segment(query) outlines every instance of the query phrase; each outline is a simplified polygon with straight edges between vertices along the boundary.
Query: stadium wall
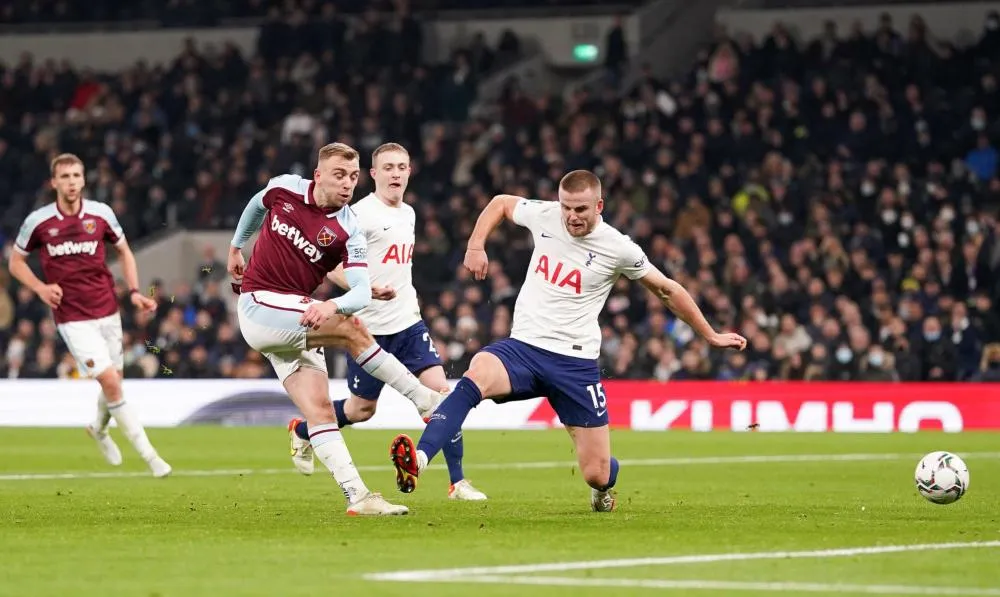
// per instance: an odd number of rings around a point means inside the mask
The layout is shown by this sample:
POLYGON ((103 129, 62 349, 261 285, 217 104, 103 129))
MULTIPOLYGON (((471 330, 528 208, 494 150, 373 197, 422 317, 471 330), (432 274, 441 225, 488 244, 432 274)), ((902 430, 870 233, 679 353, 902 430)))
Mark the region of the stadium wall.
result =
MULTIPOLYGON (((800 382, 757 383, 616 381, 605 381, 608 412, 614 427, 644 431, 690 429, 695 431, 836 432, 877 433, 941 430, 952 433, 967 430, 1000 430, 1000 392, 995 385, 955 384, 804 383, 800 382)), ((231 426, 281 426, 298 413, 276 380, 131 380, 125 380, 125 395, 137 409, 143 424, 154 428, 204 424, 231 426)), ((0 426, 82 427, 92 420, 98 385, 88 380, 6 380, 0 383, 0 426)), ((527 430, 559 427, 554 412, 542 398, 500 405, 487 401, 471 413, 465 429, 527 430)), ((409 401, 387 387, 375 418, 357 427, 387 429, 418 429, 424 426, 409 401)), ((350 393, 346 380, 330 380, 330 396, 343 397, 350 393)))
POLYGON ((877 27, 880 16, 884 13, 891 15, 896 29, 905 34, 910 18, 916 14, 921 15, 927 24, 930 32, 934 37, 952 40, 962 43, 974 43, 982 34, 986 15, 992 11, 1000 11, 1000 2, 976 2, 951 3, 877 4, 861 6, 772 9, 723 9, 717 12, 716 21, 725 26, 731 34, 743 32, 750 34, 759 41, 764 40, 772 31, 776 22, 782 22, 799 40, 811 40, 823 32, 824 23, 829 20, 836 23, 840 36, 847 36, 854 22, 861 22, 866 32, 873 32, 877 27))
MULTIPOLYGON (((181 52, 187 39, 193 39, 199 47, 210 43, 220 47, 227 42, 233 42, 247 57, 255 52, 258 30, 254 27, 239 28, 179 29, 148 31, 31 34, 8 33, 0 36, 0 56, 17 57, 23 52, 31 52, 37 61, 69 59, 77 66, 102 70, 117 70, 129 67, 139 60, 169 65, 181 52)), ((603 49, 607 35, 613 26, 613 15, 598 15, 524 19, 509 18, 452 20, 440 19, 425 22, 425 53, 431 61, 445 61, 452 49, 466 45, 475 33, 482 32, 488 43, 494 45, 505 30, 510 29, 523 39, 529 40, 539 46, 550 64, 558 66, 581 66, 573 57, 573 47, 579 44, 593 44, 603 49)), ((639 20, 633 15, 626 18, 624 24, 627 40, 638 40, 640 36, 639 20)), ((631 51, 636 52, 638 44, 630 43, 631 51)))

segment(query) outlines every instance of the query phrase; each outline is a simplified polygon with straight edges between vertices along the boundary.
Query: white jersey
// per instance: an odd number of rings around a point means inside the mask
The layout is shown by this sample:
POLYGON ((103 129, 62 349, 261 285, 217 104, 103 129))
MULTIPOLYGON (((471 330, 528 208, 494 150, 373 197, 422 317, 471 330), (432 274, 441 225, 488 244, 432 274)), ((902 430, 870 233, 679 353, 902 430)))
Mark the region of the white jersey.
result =
POLYGON ((513 318, 511 337, 537 347, 564 355, 590 359, 599 358, 602 337, 598 317, 615 282, 622 274, 632 280, 644 277, 652 269, 642 249, 628 237, 603 221, 586 237, 574 237, 565 229, 559 202, 524 199, 519 202, 512 213, 514 222, 531 230, 534 241, 534 249, 526 278, 517 298, 513 318))
POLYGON ((416 291, 412 282, 412 263, 415 239, 415 212, 409 204, 402 203, 397 207, 389 207, 373 193, 356 202, 352 207, 368 242, 368 269, 372 286, 387 286, 396 290, 396 297, 389 301, 373 300, 368 306, 356 313, 373 335, 384 335, 397 333, 417 323, 421 318, 416 291))

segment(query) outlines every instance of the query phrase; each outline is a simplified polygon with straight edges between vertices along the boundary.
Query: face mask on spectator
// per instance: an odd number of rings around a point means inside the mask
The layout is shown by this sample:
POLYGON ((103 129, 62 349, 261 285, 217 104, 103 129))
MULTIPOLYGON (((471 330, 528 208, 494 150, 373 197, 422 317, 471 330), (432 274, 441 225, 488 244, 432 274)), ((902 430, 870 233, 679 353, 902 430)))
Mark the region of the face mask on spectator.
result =
POLYGON ((901 181, 898 185, 897 190, 898 194, 906 196, 909 195, 911 191, 911 187, 908 181, 901 181))
POLYGON ((985 129, 986 124, 984 119, 979 118, 971 118, 971 124, 972 128, 977 131, 981 131, 985 129))
POLYGON ((989 18, 986 22, 986 28, 991 31, 997 30, 1000 25, 1000 21, 996 18, 989 18))
POLYGON ((882 216, 883 222, 890 225, 895 223, 898 219, 898 215, 896 211, 892 209, 887 209, 882 211, 882 216))
POLYGON ((930 332, 924 332, 924 339, 929 342, 935 342, 939 340, 941 336, 941 331, 934 331, 930 332))
POLYGON ((875 192, 875 184, 868 180, 864 180, 861 185, 861 191, 862 195, 866 196, 872 196, 875 192))
POLYGON ((881 367, 884 362, 884 357, 883 353, 879 352, 874 352, 870 354, 868 359, 870 364, 875 367, 881 367))
POLYGON ((904 229, 909 230, 914 224, 914 219, 912 215, 908 214, 902 216, 900 224, 904 229))
POLYGON ((845 347, 839 347, 836 352, 836 358, 839 363, 843 364, 847 364, 852 360, 853 354, 849 348, 845 347))
POLYGON ((953 208, 948 207, 941 209, 940 216, 945 222, 949 222, 953 221, 955 217, 955 213, 953 208))
POLYGON ((650 171, 648 171, 643 174, 643 184, 650 187, 655 185, 657 181, 656 174, 650 171))
POLYGON ((786 211, 779 212, 778 219, 779 223, 786 226, 791 224, 793 222, 793 218, 792 214, 786 211))
POLYGON ((966 230, 969 235, 973 236, 979 233, 980 229, 978 223, 974 221, 971 221, 966 223, 966 230))

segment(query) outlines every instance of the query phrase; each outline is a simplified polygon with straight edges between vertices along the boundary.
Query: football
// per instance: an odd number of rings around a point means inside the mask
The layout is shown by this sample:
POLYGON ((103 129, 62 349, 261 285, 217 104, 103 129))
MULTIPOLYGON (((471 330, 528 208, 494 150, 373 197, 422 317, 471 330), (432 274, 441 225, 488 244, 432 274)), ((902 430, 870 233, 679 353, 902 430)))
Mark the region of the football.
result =
POLYGON ((942 505, 954 503, 964 495, 969 486, 970 478, 968 468, 962 459, 956 455, 943 451, 937 451, 928 454, 921 459, 917 466, 915 473, 915 479, 917 490, 924 498, 933 503, 942 505))

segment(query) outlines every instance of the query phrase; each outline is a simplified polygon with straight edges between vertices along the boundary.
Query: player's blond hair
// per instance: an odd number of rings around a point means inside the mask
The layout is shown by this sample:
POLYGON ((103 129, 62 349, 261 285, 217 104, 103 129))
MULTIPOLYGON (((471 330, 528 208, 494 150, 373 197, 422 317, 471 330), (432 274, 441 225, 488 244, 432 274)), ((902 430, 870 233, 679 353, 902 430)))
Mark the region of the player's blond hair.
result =
POLYGON ((340 157, 348 161, 358 159, 359 155, 358 151, 346 144, 338 142, 334 142, 321 147, 318 153, 318 163, 334 157, 340 157))
POLYGON ((392 142, 386 143, 379 146, 372 152, 372 166, 374 167, 379 156, 384 153, 393 152, 399 152, 409 156, 408 151, 401 145, 397 143, 392 142))
POLYGON ((50 164, 50 172, 53 177, 55 176, 57 168, 66 165, 77 165, 84 166, 83 162, 77 155, 70 153, 64 153, 54 157, 50 164))
POLYGON ((592 190, 599 196, 601 195, 602 186, 599 178, 592 172, 585 170, 575 170, 566 174, 560 181, 560 188, 569 193, 577 193, 592 190))

